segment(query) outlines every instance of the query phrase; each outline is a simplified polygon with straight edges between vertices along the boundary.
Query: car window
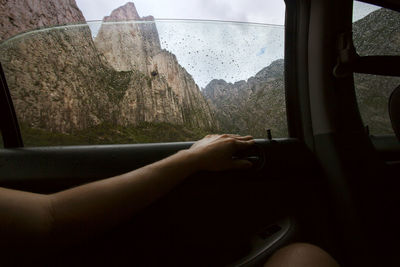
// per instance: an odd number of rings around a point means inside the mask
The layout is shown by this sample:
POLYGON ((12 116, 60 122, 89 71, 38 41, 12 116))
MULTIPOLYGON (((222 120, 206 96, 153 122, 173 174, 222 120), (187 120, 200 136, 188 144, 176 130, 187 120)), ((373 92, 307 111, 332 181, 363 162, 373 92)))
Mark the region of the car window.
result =
MULTIPOLYGON (((357 53, 361 56, 400 55, 400 13, 395 11, 364 3, 355 1, 353 11, 353 40, 357 53)), ((388 107, 388 103, 390 95, 395 88, 400 85, 400 77, 390 77, 355 73, 354 80, 359 108, 364 124, 368 126, 369 130, 372 135, 394 135, 389 116, 388 107)))
POLYGON ((270 128, 274 137, 287 137, 287 130, 283 71, 284 67, 284 26, 255 23, 226 22, 220 21, 155 19, 151 17, 140 17, 132 3, 116 9, 102 21, 97 21, 40 28, 12 36, 0 42, 0 58, 14 104, 25 146, 141 143, 195 140, 207 134, 223 132, 252 135, 257 138, 265 138, 270 128))

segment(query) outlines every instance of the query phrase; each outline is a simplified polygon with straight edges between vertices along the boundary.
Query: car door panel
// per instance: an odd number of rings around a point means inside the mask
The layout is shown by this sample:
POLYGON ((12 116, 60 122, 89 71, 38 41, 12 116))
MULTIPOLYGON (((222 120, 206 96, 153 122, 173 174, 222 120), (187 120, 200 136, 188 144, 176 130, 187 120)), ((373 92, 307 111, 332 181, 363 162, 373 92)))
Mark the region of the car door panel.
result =
MULTIPOLYGON (((329 240, 326 229, 329 225, 327 207, 328 203, 323 201, 326 191, 322 174, 316 161, 305 145, 295 139, 265 140, 258 139, 255 148, 237 156, 253 159, 255 168, 249 170, 218 172, 200 172, 193 175, 172 191, 135 216, 125 224, 88 242, 55 253, 67 265, 73 261, 97 260, 97 264, 102 265, 118 259, 119 264, 138 263, 156 266, 164 262, 174 266, 218 266, 235 263, 245 267, 251 254, 265 250, 251 261, 263 262, 277 244, 292 242, 306 232, 307 240, 324 245, 324 240, 329 240), (279 225, 282 220, 290 221, 291 231, 276 231, 282 236, 277 239, 268 227, 279 225), (253 243, 257 238, 266 242, 253 243)), ((43 193, 51 193, 81 184, 116 175, 138 168, 189 147, 191 142, 154 144, 58 147, 2 149, 0 153, 0 186, 43 193)))

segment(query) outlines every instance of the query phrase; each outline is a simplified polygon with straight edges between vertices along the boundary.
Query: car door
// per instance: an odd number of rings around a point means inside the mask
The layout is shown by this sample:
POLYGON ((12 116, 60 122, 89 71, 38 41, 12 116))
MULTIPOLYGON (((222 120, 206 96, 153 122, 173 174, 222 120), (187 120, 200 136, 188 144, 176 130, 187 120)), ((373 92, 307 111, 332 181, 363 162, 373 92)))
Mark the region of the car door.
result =
MULTIPOLYGON (((190 177, 173 191, 138 214, 134 215, 129 222, 91 240, 58 250, 44 259, 35 259, 48 264, 67 265, 74 263, 104 265, 121 264, 188 266, 203 266, 232 264, 237 261, 240 266, 262 264, 270 253, 279 246, 298 239, 305 240, 327 246, 326 241, 331 239, 330 232, 323 229, 329 225, 329 215, 326 209, 324 186, 319 168, 314 157, 307 147, 294 137, 275 140, 257 139, 257 144, 253 149, 239 156, 255 161, 252 170, 211 173, 199 173, 190 177), (298 227, 308 234, 301 237, 298 227)), ((189 148, 192 142, 145 144, 33 147, 7 147, 8 139, 4 136, 6 147, 1 150, 1 185, 5 187, 41 193, 51 193, 89 182, 113 176, 132 170, 161 159, 180 150, 189 148)))

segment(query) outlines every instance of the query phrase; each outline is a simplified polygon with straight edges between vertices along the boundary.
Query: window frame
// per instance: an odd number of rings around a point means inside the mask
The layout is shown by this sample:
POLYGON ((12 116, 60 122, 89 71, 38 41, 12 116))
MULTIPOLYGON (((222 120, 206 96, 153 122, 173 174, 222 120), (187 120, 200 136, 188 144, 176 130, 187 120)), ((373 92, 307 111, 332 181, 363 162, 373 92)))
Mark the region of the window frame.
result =
MULTIPOLYGON (((292 49, 287 49, 287 42, 288 34, 296 27, 295 23, 295 19, 291 19, 290 14, 295 14, 296 1, 281 0, 286 3, 285 10, 284 41, 284 80, 285 100, 286 122, 288 130, 288 136, 285 138, 300 137, 298 129, 303 128, 298 122, 297 115, 297 99, 299 96, 293 86, 288 86, 287 83, 292 83, 293 79, 286 73, 293 73, 294 71, 287 67, 290 63, 286 59, 287 54, 293 53, 292 49), (287 28, 287 24, 289 23, 293 24, 290 31, 287 28)), ((0 117, 0 122, 1 132, 4 148, 15 148, 24 147, 23 139, 21 133, 20 128, 13 103, 8 86, 7 85, 3 69, 1 69, 1 88, 0 103, 5 103, 0 109, 1 114, 0 117)), ((93 146, 98 146, 98 144, 93 144, 93 146)), ((306 82, 306 79, 302 80, 306 82)), ((265 138, 267 138, 267 132, 265 138)))
POLYGON ((303 1, 289 0, 285 0, 286 4, 285 33, 285 92, 287 121, 289 137, 296 138, 305 142, 309 148, 314 148, 313 131, 311 116, 308 77, 308 38, 310 11, 310 0, 303 1), (302 69, 302 71, 297 70, 302 69))

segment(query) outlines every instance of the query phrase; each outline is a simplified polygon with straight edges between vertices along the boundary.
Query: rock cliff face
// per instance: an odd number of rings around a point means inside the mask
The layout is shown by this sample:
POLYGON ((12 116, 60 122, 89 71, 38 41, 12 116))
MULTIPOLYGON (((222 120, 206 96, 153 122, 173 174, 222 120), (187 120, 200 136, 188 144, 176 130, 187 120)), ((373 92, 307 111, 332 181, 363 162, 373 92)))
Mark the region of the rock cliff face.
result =
MULTIPOLYGON (((64 133, 69 133, 101 124, 136 125, 142 122, 164 122, 195 127, 210 128, 214 123, 209 107, 190 75, 179 65, 174 55, 161 50, 156 27, 151 17, 141 19, 143 21, 151 20, 149 24, 106 24, 114 20, 140 19, 137 13, 132 2, 118 9, 105 19, 95 43, 93 42, 90 30, 86 24, 78 26, 45 30, 29 33, 0 43, 0 60, 3 66, 20 122, 29 127, 64 133)), ((22 31, 44 26, 85 21, 74 0, 64 1, 49 0, 35 2, 35 6, 29 1, 23 5, 7 2, 0 6, 10 9, 4 13, 12 15, 6 18, 1 17, 3 39, 22 31), (24 20, 30 16, 32 20, 24 20)))
POLYGON ((258 72, 254 77, 250 77, 247 81, 240 81, 233 84, 225 82, 224 80, 213 80, 206 86, 203 92, 213 108, 220 125, 222 131, 243 134, 250 134, 256 137, 266 137, 267 130, 271 129, 274 137, 282 137, 287 136, 285 105, 285 101, 283 69, 283 60, 281 59, 273 62, 267 67, 258 72))
MULTIPOLYGON (((92 40, 89 28, 85 24, 78 27, 68 28, 29 33, 2 43, 0 47, 0 59, 3 66, 19 120, 31 127, 40 128, 55 131, 66 132, 76 129, 83 129, 99 123, 103 120, 110 119, 110 113, 104 113, 102 107, 107 105, 108 94, 111 77, 118 75, 111 68, 106 66, 105 61, 100 57, 92 40)), ((75 1, 67 1, 62 4, 58 1, 36 2, 26 1, 25 5, 13 5, 12 1, 6 3, 6 9, 11 10, 11 14, 24 14, 24 16, 16 16, 10 23, 5 26, 9 34, 16 34, 20 29, 27 30, 40 26, 49 26, 53 23, 64 23, 84 20, 82 13, 76 7, 75 1), (24 21, 30 15, 33 19, 24 21)))
MULTIPOLYGON (((102 53, 110 65, 117 71, 128 71, 137 70, 146 77, 147 83, 137 86, 132 84, 127 91, 121 105, 121 123, 126 124, 142 121, 161 121, 182 124, 187 124, 194 127, 211 128, 214 124, 209 107, 198 87, 191 76, 184 68, 180 66, 175 56, 166 50, 161 49, 158 32, 152 16, 140 18, 133 3, 129 3, 111 12, 110 16, 104 17, 102 25, 95 39, 96 46, 102 53)), ((132 82, 137 83, 137 79, 132 82)))

